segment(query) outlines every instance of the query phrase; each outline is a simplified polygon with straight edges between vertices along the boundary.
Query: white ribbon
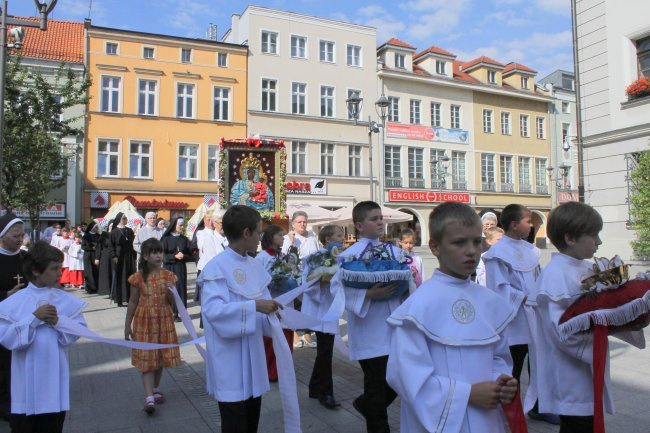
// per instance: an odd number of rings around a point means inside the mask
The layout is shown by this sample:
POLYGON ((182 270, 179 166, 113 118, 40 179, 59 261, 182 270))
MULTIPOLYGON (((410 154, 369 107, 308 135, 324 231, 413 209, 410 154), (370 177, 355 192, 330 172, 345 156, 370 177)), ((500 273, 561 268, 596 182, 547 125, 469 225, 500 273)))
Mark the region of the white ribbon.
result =
MULTIPOLYGON (((183 324, 188 332, 193 341, 200 340, 197 334, 191 318, 181 299, 176 287, 170 287, 169 289, 172 293, 174 297, 175 303, 183 324)), ((207 354, 204 348, 197 342, 195 346, 199 353, 202 357, 205 363, 207 359, 207 354)))

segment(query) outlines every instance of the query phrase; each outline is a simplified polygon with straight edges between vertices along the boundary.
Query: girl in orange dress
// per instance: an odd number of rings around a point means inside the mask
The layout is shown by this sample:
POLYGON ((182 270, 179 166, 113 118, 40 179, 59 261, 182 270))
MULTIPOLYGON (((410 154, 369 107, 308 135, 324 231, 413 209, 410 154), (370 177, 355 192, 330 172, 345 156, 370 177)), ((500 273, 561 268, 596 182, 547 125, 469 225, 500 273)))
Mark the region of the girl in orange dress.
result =
MULTIPOLYGON (((159 240, 152 238, 142 243, 139 267, 141 271, 131 275, 128 279, 131 289, 125 324, 125 339, 134 341, 165 344, 178 344, 172 308, 174 301, 173 294, 167 289, 175 284, 176 278, 172 272, 162 269, 163 255, 163 246, 159 240)), ((144 411, 149 414, 155 413, 155 403, 163 403, 165 399, 159 388, 163 368, 175 367, 181 363, 179 347, 151 350, 132 349, 132 364, 142 372, 143 384, 146 396, 144 411)))

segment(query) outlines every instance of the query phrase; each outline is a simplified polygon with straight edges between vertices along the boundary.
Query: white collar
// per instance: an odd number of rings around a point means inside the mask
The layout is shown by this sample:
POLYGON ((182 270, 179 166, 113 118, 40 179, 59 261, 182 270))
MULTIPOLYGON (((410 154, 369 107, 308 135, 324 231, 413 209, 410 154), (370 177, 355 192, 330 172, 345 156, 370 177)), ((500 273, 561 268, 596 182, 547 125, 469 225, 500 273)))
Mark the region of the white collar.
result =
POLYGON ((20 253, 20 248, 18 251, 12 252, 3 248, 4 247, 0 247, 0 254, 10 256, 14 256, 20 253))
POLYGON ((537 247, 530 243, 524 240, 519 240, 513 239, 507 236, 503 236, 501 240, 491 247, 484 255, 484 260, 488 260, 496 258, 500 259, 509 265, 513 269, 517 271, 527 272, 535 270, 539 265, 539 261, 541 253, 537 247))

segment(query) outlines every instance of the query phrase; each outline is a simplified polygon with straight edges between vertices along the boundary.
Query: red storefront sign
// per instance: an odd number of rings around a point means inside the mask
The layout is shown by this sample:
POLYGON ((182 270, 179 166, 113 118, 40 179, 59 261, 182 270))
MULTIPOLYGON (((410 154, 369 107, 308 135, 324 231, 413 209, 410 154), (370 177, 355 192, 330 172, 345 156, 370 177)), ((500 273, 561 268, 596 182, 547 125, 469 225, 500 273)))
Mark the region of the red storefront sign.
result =
POLYGON ((389 201, 404 202, 412 202, 433 203, 446 202, 451 201, 465 203, 470 203, 470 193, 462 193, 450 191, 442 191, 442 195, 440 191, 401 190, 388 190, 388 197, 389 201))
POLYGON ((578 193, 576 192, 564 191, 558 191, 557 196, 558 194, 558 202, 561 203, 573 201, 577 202, 578 201, 579 201, 578 193))

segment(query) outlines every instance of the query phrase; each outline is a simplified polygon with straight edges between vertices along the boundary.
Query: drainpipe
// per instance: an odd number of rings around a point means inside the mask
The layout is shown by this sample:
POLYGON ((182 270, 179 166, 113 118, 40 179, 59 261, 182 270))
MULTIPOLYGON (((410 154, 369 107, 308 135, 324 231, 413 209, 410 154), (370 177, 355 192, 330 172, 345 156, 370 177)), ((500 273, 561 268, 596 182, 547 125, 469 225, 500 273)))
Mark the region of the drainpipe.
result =
POLYGON ((574 71, 574 81, 576 96, 576 112, 577 120, 576 127, 576 142, 578 161, 578 192, 579 202, 585 203, 585 190, 583 173, 582 134, 581 92, 580 87, 580 74, 578 52, 577 18, 576 4, 576 0, 571 0, 572 29, 573 43, 574 71))

